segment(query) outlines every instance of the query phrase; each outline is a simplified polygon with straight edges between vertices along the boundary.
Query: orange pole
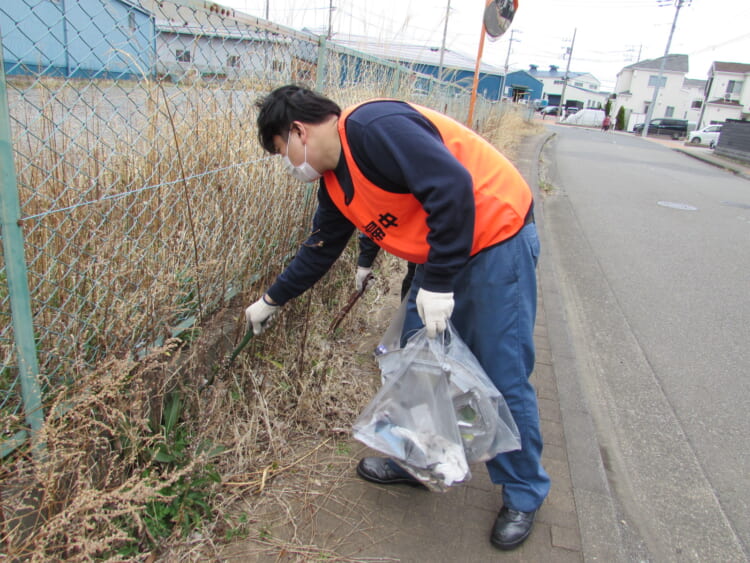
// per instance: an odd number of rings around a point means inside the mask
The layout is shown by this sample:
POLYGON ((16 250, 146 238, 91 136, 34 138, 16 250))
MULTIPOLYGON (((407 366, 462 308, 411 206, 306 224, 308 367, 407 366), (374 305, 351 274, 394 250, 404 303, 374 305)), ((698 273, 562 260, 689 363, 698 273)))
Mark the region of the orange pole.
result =
MULTIPOLYGON (((467 126, 471 128, 472 124, 477 92, 478 87, 481 58, 482 58, 486 31, 484 24, 484 11, 482 17, 482 23, 480 39, 476 63, 475 67, 475 71, 470 101, 469 112, 467 120, 467 126)), ((485 9, 492 2, 492 0, 486 0, 485 9)))

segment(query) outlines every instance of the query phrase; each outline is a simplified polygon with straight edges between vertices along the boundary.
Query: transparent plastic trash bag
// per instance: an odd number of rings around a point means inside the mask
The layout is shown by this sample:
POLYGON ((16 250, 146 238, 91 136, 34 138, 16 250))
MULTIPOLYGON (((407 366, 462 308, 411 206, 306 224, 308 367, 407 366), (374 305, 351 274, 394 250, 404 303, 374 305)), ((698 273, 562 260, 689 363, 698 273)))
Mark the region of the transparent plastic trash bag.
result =
POLYGON ((442 370, 450 376, 450 394, 466 457, 469 463, 487 461, 500 453, 521 449, 519 432, 504 398, 491 381, 474 355, 458 334, 453 325, 449 321, 446 331, 436 339, 428 339, 424 330, 417 331, 408 341, 404 348, 398 347, 400 342, 394 335, 400 335, 406 309, 404 302, 393 318, 376 351, 376 355, 381 371, 381 379, 385 382, 399 373, 412 361, 432 362, 439 364, 442 370))
MULTIPOLYGON (((521 449, 520 434, 504 397, 492 382, 474 355, 449 321, 444 337, 445 364, 444 370, 450 372, 451 396, 467 459, 471 463, 486 461, 501 453, 521 449)), ((430 345, 436 346, 435 341, 430 341, 430 345)))
POLYGON ((384 383, 392 375, 399 371, 402 365, 402 357, 401 336, 406 314, 408 299, 404 299, 391 320, 387 328, 375 350, 375 357, 381 373, 381 382, 384 383))
POLYGON ((354 437, 368 446, 387 455, 433 491, 443 492, 450 486, 468 480, 470 473, 450 394, 450 383, 439 362, 414 358, 408 365, 402 365, 403 369, 384 384, 354 424, 354 437))

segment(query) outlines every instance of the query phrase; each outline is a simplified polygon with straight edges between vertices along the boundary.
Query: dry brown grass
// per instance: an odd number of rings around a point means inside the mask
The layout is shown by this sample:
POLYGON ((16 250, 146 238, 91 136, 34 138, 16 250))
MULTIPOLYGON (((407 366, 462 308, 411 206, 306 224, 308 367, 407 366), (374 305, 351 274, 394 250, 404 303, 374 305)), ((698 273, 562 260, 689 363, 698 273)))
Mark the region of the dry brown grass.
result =
MULTIPOLYGON (((83 207, 38 221, 29 231, 32 246, 45 249, 32 269, 36 302, 56 306, 41 313, 41 321, 63 337, 46 347, 45 360, 70 381, 45 402, 44 459, 22 450, 3 462, 0 543, 6 557, 39 561, 144 558, 152 552, 166 560, 197 560, 217 556, 236 538, 250 539, 261 554, 286 554, 297 560, 349 560, 333 551, 309 544, 294 529, 295 504, 312 492, 311 480, 334 482, 351 470, 351 453, 343 450, 352 422, 373 393, 376 369, 370 354, 384 325, 404 265, 390 257, 380 257, 379 279, 334 335, 328 334, 328 325, 351 291, 356 249, 354 244, 318 286, 286 307, 274 329, 254 340, 229 371, 220 362, 240 337, 242 305, 272 281, 301 239, 315 199, 279 176, 276 161, 264 161, 247 169, 223 171, 207 181, 192 180, 176 189, 157 189, 147 200, 129 196, 108 203, 108 211, 83 207), (186 492, 194 492, 211 507, 185 536, 178 527, 161 538, 148 519, 146 506, 168 504, 186 492), (146 335, 168 335, 170 326, 196 309, 197 288, 218 313, 204 315, 199 332, 182 341, 174 339, 137 362, 127 351, 146 335), (221 303, 226 289, 248 271, 257 275, 235 302, 221 303), (290 524, 293 533, 284 540, 264 534, 265 516, 290 524), (155 456, 161 446, 174 447, 178 439, 185 442, 180 463, 160 463, 155 456), (177 431, 165 430, 165 416, 175 395, 183 401, 177 431), (213 470, 221 476, 220 484, 203 478, 213 470)), ((51 127, 64 104, 64 92, 42 92, 48 117, 39 122, 55 140, 42 149, 34 148, 34 134, 26 138, 31 158, 42 158, 43 166, 22 167, 26 216, 44 211, 50 200, 58 207, 160 181, 181 181, 183 175, 219 168, 259 155, 254 135, 233 125, 242 110, 217 106, 208 120, 194 108, 206 104, 195 91, 187 94, 172 134, 167 111, 171 99, 158 90, 146 90, 143 104, 152 127, 146 138, 113 140, 111 144, 76 145, 63 128, 51 127), (188 138, 194 142, 176 158, 179 141, 188 138), (174 166, 178 159, 188 167, 183 171, 174 166)), ((512 111, 489 120, 484 135, 510 156, 530 126, 512 111)), ((344 105, 372 97, 374 90, 365 88, 340 93, 344 105)), ((19 423, 3 419, 7 431, 19 423)), ((392 95, 383 87, 375 95, 392 95)), ((101 129, 97 139, 109 138, 101 129)))
POLYGON ((539 134, 543 131, 543 126, 526 119, 527 108, 511 106, 504 112, 493 114, 488 119, 484 130, 486 138, 507 157, 512 161, 517 157, 517 151, 519 146, 527 136, 539 134))

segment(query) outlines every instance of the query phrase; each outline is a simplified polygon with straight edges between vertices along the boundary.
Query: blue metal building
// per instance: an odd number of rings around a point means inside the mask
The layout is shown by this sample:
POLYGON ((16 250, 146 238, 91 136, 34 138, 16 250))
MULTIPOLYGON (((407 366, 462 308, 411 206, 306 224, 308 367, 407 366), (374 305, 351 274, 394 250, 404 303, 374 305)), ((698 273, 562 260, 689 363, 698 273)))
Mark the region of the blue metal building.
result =
POLYGON ((524 70, 520 70, 508 74, 506 80, 504 97, 512 99, 515 102, 522 100, 531 101, 541 99, 543 91, 543 83, 524 70))
POLYGON ((4 66, 6 75, 45 75, 69 77, 124 78, 138 77, 152 73, 155 60, 155 30, 153 17, 149 12, 126 0, 83 0, 52 2, 45 0, 14 0, 0 4, 0 31, 4 55, 4 66))
MULTIPOLYGON (((461 89, 468 90, 472 88, 475 70, 475 60, 458 52, 446 50, 442 53, 442 66, 440 48, 407 44, 385 43, 364 37, 349 36, 348 38, 337 37, 333 42, 371 55, 398 63, 410 68, 419 74, 436 78, 442 76, 443 81, 455 84, 457 90, 461 89)), ((482 63, 479 70, 478 93, 490 100, 499 100, 503 71, 496 67, 482 63)), ((431 80, 418 80, 414 87, 418 90, 423 89, 425 94, 430 89, 431 80)))

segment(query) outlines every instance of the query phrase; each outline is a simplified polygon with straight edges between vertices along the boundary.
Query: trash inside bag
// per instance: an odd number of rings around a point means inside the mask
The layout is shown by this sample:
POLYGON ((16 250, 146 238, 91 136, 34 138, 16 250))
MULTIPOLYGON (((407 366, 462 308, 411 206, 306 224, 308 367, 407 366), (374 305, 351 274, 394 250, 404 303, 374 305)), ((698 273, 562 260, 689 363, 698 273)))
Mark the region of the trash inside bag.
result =
POLYGON ((470 474, 450 396, 448 376, 437 363, 415 360, 396 376, 391 378, 381 388, 354 424, 354 437, 368 446, 389 456, 433 491, 445 491, 448 487, 469 479, 470 474))
POLYGON ((381 374, 381 382, 385 383, 386 379, 397 372, 402 367, 401 342, 401 336, 406 314, 408 300, 404 299, 396 312, 392 318, 388 327, 382 337, 375 350, 375 356, 378 363, 381 374))
POLYGON ((393 335, 400 334, 405 314, 405 301, 394 317, 375 354, 380 367, 382 380, 387 383, 391 378, 401 376, 413 362, 435 365, 449 377, 449 393, 467 461, 471 463, 486 461, 500 453, 521 449, 519 432, 504 398, 491 381, 476 358, 449 321, 446 332, 437 339, 428 339, 424 330, 420 330, 411 337, 404 348, 399 348, 399 340, 393 335))
MULTIPOLYGON (((505 399, 489 378, 476 358, 449 321, 448 327, 444 335, 445 369, 450 373, 451 395, 467 459, 471 463, 486 461, 501 453, 520 449, 521 445, 519 432, 505 399)), ((428 344, 438 348, 436 341, 428 339, 428 344)))

